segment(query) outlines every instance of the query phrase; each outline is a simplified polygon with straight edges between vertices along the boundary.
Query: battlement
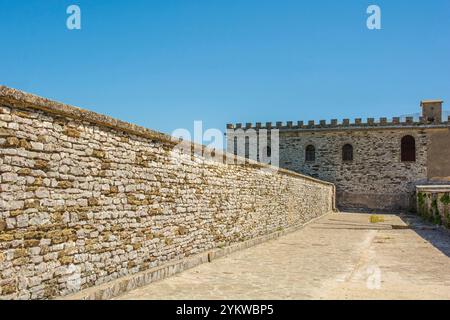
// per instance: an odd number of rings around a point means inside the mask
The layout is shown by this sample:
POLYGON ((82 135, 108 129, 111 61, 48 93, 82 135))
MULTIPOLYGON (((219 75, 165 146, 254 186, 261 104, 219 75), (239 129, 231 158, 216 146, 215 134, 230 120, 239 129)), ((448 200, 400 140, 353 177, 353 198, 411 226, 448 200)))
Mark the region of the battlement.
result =
POLYGON ((424 100, 420 103, 422 110, 422 115, 418 121, 412 117, 394 117, 390 119, 383 117, 377 119, 368 117, 364 123, 362 118, 357 118, 352 121, 349 119, 344 119, 341 121, 334 119, 328 122, 325 120, 320 120, 317 124, 313 119, 306 122, 302 121, 291 121, 283 122, 279 121, 274 123, 270 122, 266 122, 265 124, 258 122, 254 125, 251 123, 246 123, 245 126, 241 123, 231 124, 227 124, 227 129, 257 129, 272 129, 291 130, 289 129, 302 130, 329 129, 354 129, 358 128, 362 129, 366 128, 387 127, 391 128, 394 127, 427 126, 450 126, 450 116, 445 120, 441 120, 442 116, 442 100, 424 100))
POLYGON ((326 120, 320 120, 317 124, 314 120, 304 121, 291 121, 283 122, 279 121, 274 123, 270 122, 262 123, 258 122, 254 124, 250 123, 242 124, 243 123, 227 124, 227 129, 257 129, 255 130, 264 129, 279 129, 284 130, 295 129, 297 130, 302 129, 306 130, 317 129, 348 128, 396 127, 417 126, 423 126, 450 125, 450 115, 447 120, 437 123, 429 120, 425 117, 420 117, 419 122, 412 117, 405 117, 403 120, 399 117, 394 117, 390 119, 383 117, 377 119, 368 117, 364 123, 362 118, 356 118, 352 121, 349 119, 344 119, 340 121, 337 119, 333 119, 327 122, 326 120))

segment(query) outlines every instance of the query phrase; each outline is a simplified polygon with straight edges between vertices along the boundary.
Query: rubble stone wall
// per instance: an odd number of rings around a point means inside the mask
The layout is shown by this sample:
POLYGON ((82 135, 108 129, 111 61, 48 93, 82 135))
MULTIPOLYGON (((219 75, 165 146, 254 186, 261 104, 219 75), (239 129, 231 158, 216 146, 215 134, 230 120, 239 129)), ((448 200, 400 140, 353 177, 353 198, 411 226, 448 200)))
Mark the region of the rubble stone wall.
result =
POLYGON ((426 182, 428 178, 427 172, 428 162, 427 151, 430 144, 430 133, 426 130, 395 128, 397 129, 332 131, 318 132, 284 132, 280 134, 280 166, 284 168, 309 175, 336 184, 337 206, 345 210, 364 211, 369 210, 395 212, 413 210, 415 206, 415 186, 426 182), (416 162, 401 162, 401 139, 407 135, 414 137, 416 144, 416 162), (353 161, 344 161, 342 157, 342 149, 347 143, 353 146, 353 161), (305 161, 305 150, 308 145, 313 145, 315 149, 315 161, 305 161))

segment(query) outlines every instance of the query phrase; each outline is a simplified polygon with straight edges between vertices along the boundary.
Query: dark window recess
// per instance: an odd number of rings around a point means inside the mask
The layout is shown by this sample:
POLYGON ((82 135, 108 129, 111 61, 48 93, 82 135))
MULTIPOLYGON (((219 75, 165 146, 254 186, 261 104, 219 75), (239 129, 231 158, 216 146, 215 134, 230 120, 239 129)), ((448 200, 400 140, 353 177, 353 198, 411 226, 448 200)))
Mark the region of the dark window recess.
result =
POLYGON ((342 157, 343 161, 353 161, 353 146, 349 144, 347 144, 343 146, 342 151, 342 157))
POLYGON ((306 148, 305 157, 305 161, 308 162, 314 162, 315 160, 315 147, 312 145, 308 145, 306 148))
POLYGON ((267 157, 271 157, 271 148, 272 147, 268 146, 265 148, 266 154, 267 157))
POLYGON ((416 160, 416 151, 415 140, 413 136, 407 135, 409 136, 404 136, 401 141, 401 161, 404 162, 415 162, 416 160))

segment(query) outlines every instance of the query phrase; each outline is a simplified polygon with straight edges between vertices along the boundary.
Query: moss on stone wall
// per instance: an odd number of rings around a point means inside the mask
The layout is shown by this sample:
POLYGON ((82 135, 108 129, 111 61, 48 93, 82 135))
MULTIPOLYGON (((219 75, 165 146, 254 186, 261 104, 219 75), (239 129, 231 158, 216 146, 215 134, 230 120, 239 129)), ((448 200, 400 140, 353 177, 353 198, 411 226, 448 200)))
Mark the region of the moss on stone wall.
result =
POLYGON ((446 206, 448 206, 450 203, 450 197, 449 193, 446 193, 445 195, 440 198, 441 203, 442 203, 446 206))
POLYGON ((439 225, 443 225, 450 228, 450 194, 446 193, 442 195, 442 193, 432 192, 417 192, 417 198, 418 214, 427 220, 435 224, 439 225))
POLYGON ((426 196, 424 193, 420 192, 417 194, 418 208, 418 212, 421 216, 425 217, 429 214, 428 213, 426 202, 426 196))
POLYGON ((450 197, 449 193, 445 193, 440 199, 441 203, 442 203, 444 212, 443 213, 444 220, 443 223, 447 228, 450 228, 450 197))
POLYGON ((435 224, 441 224, 441 218, 438 206, 438 200, 436 195, 436 198, 433 199, 431 205, 432 210, 431 211, 430 221, 434 223, 435 224))

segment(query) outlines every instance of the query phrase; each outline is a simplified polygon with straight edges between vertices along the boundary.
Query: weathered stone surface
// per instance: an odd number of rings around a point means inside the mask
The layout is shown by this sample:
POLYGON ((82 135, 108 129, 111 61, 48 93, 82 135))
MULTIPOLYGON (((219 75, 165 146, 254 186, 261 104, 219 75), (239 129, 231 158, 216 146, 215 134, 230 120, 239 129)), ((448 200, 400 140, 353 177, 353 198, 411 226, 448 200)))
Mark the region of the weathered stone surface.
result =
POLYGON ((58 183, 58 187, 68 189, 66 188, 71 188, 73 185, 74 184, 70 181, 61 181, 59 182, 58 183))
POLYGON ((105 158, 106 154, 104 151, 100 150, 93 150, 92 156, 93 155, 94 157, 101 158, 99 159, 105 158))
POLYGON ((79 131, 73 128, 65 128, 64 130, 64 134, 70 137, 75 138, 79 138, 81 134, 79 131))
POLYGON ((19 139, 15 137, 9 137, 5 139, 4 147, 18 147, 20 143, 19 139))
POLYGON ((32 147, 30 143, 26 140, 24 139, 20 139, 19 143, 19 147, 22 148, 27 149, 31 149, 32 147))
POLYGON ((104 116, 0 87, 0 103, 7 106, 14 114, 9 123, 17 139, 9 139, 9 148, 0 148, 1 170, 0 229, 0 251, 7 250, 4 259, 10 262, 2 274, 5 281, 13 281, 17 274, 26 274, 29 281, 5 286, 0 294, 16 299, 25 296, 42 299, 69 294, 88 287, 196 255, 216 247, 234 244, 306 222, 333 210, 334 185, 286 171, 267 171, 267 166, 254 164, 242 165, 231 165, 209 161, 200 156, 180 156, 170 151, 175 144, 165 135, 104 116), (22 118, 22 111, 33 116, 22 118))
POLYGON ((49 165, 48 161, 42 160, 36 160, 34 166, 35 169, 45 170, 49 169, 49 165))
POLYGON ((14 240, 14 236, 11 234, 2 233, 1 235, 0 233, 0 243, 1 241, 8 242, 14 240))
POLYGON ((4 219, 0 219, 0 232, 1 232, 5 230, 7 225, 6 224, 6 223, 4 219))

